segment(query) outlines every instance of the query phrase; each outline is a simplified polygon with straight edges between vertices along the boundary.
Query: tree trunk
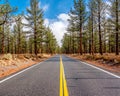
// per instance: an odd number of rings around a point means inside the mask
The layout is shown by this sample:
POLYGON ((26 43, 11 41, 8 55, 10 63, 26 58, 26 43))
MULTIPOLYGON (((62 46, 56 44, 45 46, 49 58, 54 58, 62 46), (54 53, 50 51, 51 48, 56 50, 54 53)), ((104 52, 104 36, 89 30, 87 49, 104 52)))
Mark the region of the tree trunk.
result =
POLYGON ((4 54, 4 50, 5 52, 4 48, 5 50, 4 45, 4 38, 5 40, 4 31, 4 26, 3 24, 3 28, 2 32, 3 30, 2 35, 2 52, 0 53, 4 54))
POLYGON ((116 0, 116 55, 119 55, 119 49, 118 51, 119 47, 118 49, 119 45, 117 44, 119 44, 118 39, 118 30, 119 32, 118 24, 119 20, 118 19, 118 0, 116 0))
MULTIPOLYGON (((18 28, 18 54, 21 54, 21 32, 20 32, 21 30, 20 28, 18 28)), ((19 26, 20 27, 20 26, 19 26)))
POLYGON ((35 26, 34 33, 34 53, 37 57, 37 35, 36 28, 35 26))
POLYGON ((7 39, 8 43, 7 48, 7 53, 10 53, 10 44, 9 35, 7 39))
POLYGON ((91 43, 91 39, 90 37, 89 44, 89 54, 91 54, 91 46, 92 48, 91 43))
POLYGON ((111 42, 109 37, 109 53, 111 53, 111 42))
POLYGON ((100 8, 100 2, 98 5, 98 22, 99 26, 98 24, 99 30, 99 51, 101 55, 103 55, 102 48, 102 43, 101 30, 101 21, 100 8))
POLYGON ((82 50, 82 25, 80 25, 80 47, 79 52, 80 50, 80 55, 84 54, 83 53, 82 50))
POLYGON ((91 15, 92 19, 92 32, 91 36, 92 34, 91 39, 91 44, 92 42, 91 46, 91 50, 93 56, 94 54, 94 44, 93 37, 94 39, 93 30, 94 32, 93 27, 94 29, 93 20, 94 20, 93 17, 93 11, 92 13, 92 17, 91 15))

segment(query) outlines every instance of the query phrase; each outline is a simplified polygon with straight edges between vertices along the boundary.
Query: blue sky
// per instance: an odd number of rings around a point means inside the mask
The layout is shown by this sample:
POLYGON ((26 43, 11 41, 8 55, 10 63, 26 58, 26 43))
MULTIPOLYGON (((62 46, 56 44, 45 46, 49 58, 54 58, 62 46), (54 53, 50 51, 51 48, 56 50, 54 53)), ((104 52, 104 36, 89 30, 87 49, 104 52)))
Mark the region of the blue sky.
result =
MULTIPOLYGON (((61 13, 68 13, 73 4, 73 0, 40 0, 41 4, 40 3, 41 7, 47 6, 45 7, 49 7, 47 9, 44 13, 44 17, 46 18, 53 19, 57 18, 57 16, 61 13)), ((17 13, 21 13, 21 12, 26 10, 26 7, 30 6, 30 0, 9 0, 10 4, 13 6, 17 6, 18 8, 18 9, 17 13)))
MULTIPOLYGON (((44 9, 44 24, 45 26, 49 26, 51 29, 57 40, 59 45, 61 46, 61 41, 63 37, 64 33, 68 32, 66 31, 68 24, 69 15, 68 14, 70 10, 73 6, 73 1, 75 0, 39 0, 40 2, 40 7, 44 9)), ((30 5, 30 0, 8 0, 11 5, 15 7, 18 7, 18 11, 14 14, 19 14, 23 12, 26 14, 26 7, 29 7, 30 5)), ((25 20, 23 20, 23 22, 28 22, 25 20)), ((87 1, 89 0, 85 0, 87 1)))
MULTIPOLYGON (((61 41, 64 34, 65 32, 66 34, 66 30, 68 23, 68 21, 67 21, 69 18, 68 13, 70 9, 71 7, 72 9, 73 4, 73 0, 39 0, 40 2, 40 7, 44 9, 44 12, 45 26, 49 26, 51 29, 57 40, 59 45, 61 46, 61 41)), ((23 12, 26 14, 26 7, 29 7, 30 5, 30 0, 8 0, 11 5, 15 7, 18 7, 18 11, 14 14, 19 14, 23 12)), ((25 19, 24 22, 26 22, 25 19)))

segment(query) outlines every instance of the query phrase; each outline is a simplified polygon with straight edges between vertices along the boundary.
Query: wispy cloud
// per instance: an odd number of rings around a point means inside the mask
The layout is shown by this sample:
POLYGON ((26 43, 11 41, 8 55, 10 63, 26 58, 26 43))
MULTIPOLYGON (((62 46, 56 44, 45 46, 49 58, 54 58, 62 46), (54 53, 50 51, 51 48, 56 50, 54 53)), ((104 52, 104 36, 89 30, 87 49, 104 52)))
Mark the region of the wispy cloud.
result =
POLYGON ((47 11, 49 8, 49 4, 47 4, 43 6, 43 11, 47 11))
POLYGON ((40 1, 39 3, 39 7, 43 9, 43 11, 47 11, 49 8, 49 4, 47 4, 43 5, 40 1))

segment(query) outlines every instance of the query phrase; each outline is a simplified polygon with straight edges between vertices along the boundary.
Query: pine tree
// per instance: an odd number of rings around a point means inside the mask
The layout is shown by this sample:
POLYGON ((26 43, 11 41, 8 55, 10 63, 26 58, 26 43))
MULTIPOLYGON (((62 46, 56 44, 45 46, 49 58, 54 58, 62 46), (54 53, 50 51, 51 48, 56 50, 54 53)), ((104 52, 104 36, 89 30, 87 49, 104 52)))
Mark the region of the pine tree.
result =
POLYGON ((37 57, 38 51, 38 43, 39 35, 38 37, 39 30, 39 26, 38 28, 39 22, 43 20, 43 11, 39 6, 39 0, 30 0, 30 8, 27 8, 28 15, 24 18, 26 18, 28 20, 29 24, 27 24, 32 30, 34 37, 34 53, 37 57))
POLYGON ((79 48, 79 52, 82 56, 83 52, 82 43, 82 36, 83 38, 82 34, 83 26, 86 20, 87 12, 86 14, 85 1, 83 0, 74 0, 74 8, 75 9, 71 10, 70 14, 72 15, 70 16, 74 16, 72 17, 76 19, 74 19, 77 24, 76 28, 80 28, 77 30, 79 30, 79 34, 80 38, 79 36, 80 40, 79 48))
MULTIPOLYGON (((119 15, 120 17, 120 10, 119 12, 120 8, 120 1, 118 0, 110 0, 108 1, 112 4, 108 7, 110 7, 110 11, 109 9, 110 13, 109 15, 110 15, 109 21, 111 21, 110 25, 112 29, 110 30, 113 31, 110 35, 109 37, 113 36, 111 37, 113 37, 114 34, 114 38, 112 38, 114 45, 115 45, 113 49, 115 49, 115 54, 118 55, 119 55, 119 48, 120 50, 119 43, 119 32, 120 26, 119 28, 120 24, 120 20, 119 15)), ((113 47, 112 45, 110 49, 113 47)))
POLYGON ((90 38, 89 41, 90 39, 89 44, 90 42, 89 47, 89 52, 91 55, 91 52, 93 56, 94 54, 94 20, 95 22, 94 16, 95 18, 94 13, 94 9, 96 8, 94 0, 90 0, 89 3, 89 7, 88 5, 89 11, 89 21, 88 22, 89 26, 89 30, 90 34, 89 33, 90 37, 89 35, 90 38))
POLYGON ((46 32, 44 40, 45 41, 46 49, 46 53, 51 53, 52 54, 56 53, 57 43, 57 42, 54 35, 53 34, 49 27, 47 29, 46 27, 46 32))
POLYGON ((16 32, 17 40, 17 50, 18 48, 17 53, 19 54, 23 53, 22 50, 22 41, 24 33, 23 34, 23 29, 22 20, 22 16, 17 16, 18 20, 16 23, 16 25, 14 27, 14 31, 16 32))
POLYGON ((115 24, 116 28, 115 27, 116 31, 116 55, 119 55, 119 38, 118 40, 119 36, 118 38, 119 34, 118 36, 119 32, 119 2, 118 1, 120 0, 116 0, 115 4, 116 6, 116 26, 115 24))
POLYGON ((11 13, 16 11, 18 9, 16 8, 11 7, 9 3, 7 2, 4 3, 6 4, 1 4, 0 7, 0 21, 1 31, 0 29, 1 33, 0 31, 1 35, 1 40, 2 38, 1 43, 1 53, 4 54, 5 52, 5 43, 4 45, 5 39, 5 31, 4 33, 5 30, 4 29, 7 23, 8 24, 10 20, 10 17, 11 13))

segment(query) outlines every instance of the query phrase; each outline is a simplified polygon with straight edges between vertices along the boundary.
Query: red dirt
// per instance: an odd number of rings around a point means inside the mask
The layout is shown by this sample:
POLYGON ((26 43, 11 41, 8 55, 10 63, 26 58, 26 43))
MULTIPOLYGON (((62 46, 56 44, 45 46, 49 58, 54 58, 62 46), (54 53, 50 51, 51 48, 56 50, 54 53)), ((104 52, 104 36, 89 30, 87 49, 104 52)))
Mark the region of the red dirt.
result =
POLYGON ((24 59, 10 60, 0 60, 0 78, 2 78, 17 72, 21 70, 31 66, 38 63, 39 62, 46 60, 46 59, 52 57, 50 56, 48 57, 45 58, 45 57, 38 60, 24 59))
POLYGON ((26 64, 21 62, 22 63, 17 64, 19 65, 15 65, 5 66, 0 68, 0 78, 3 77, 4 77, 16 72, 28 67, 37 63, 38 62, 32 61, 27 62, 26 64))

